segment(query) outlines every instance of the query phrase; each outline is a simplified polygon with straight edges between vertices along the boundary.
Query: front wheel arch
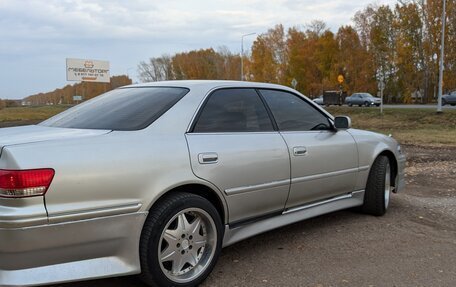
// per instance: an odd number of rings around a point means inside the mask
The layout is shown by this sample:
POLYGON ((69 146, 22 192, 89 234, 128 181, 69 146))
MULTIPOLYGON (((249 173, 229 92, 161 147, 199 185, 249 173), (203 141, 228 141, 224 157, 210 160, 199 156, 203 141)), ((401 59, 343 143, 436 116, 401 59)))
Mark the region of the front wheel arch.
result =
POLYGON ((396 179, 398 172, 398 165, 397 160, 394 154, 394 153, 389 150, 385 150, 375 157, 377 158, 382 155, 387 157, 389 161, 391 170, 391 182, 394 187, 396 187, 396 179))
POLYGON ((391 186, 391 164, 387 156, 383 155, 379 155, 372 164, 366 185, 363 202, 359 210, 364 213, 376 216, 382 216, 386 213, 389 204, 392 184, 391 186))

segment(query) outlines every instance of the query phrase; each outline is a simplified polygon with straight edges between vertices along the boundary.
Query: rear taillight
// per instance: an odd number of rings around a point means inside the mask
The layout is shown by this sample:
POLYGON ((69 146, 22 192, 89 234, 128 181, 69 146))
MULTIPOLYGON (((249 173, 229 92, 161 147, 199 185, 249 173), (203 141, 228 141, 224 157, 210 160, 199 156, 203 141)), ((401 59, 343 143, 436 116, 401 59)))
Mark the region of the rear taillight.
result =
POLYGON ((4 170, 0 169, 0 197, 13 198, 18 198, 36 196, 44 195, 49 187, 54 176, 55 172, 53 169, 44 169, 22 170, 4 170))

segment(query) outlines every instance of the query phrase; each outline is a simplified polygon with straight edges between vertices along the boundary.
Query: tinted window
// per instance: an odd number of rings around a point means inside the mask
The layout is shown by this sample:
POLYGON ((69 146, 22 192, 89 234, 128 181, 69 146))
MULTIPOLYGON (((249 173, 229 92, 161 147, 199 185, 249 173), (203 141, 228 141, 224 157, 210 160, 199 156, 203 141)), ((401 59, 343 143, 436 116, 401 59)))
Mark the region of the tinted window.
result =
POLYGON ((261 90, 261 92, 271 110, 274 117, 280 130, 285 131, 298 131, 321 130, 329 129, 330 127, 328 119, 303 99, 297 96, 287 92, 272 90, 261 90))
POLYGON ((200 114, 196 124, 194 128, 194 132, 248 132, 269 131, 273 130, 272 124, 265 107, 255 90, 251 89, 224 89, 213 92, 209 98, 200 114))
POLYGON ((41 123, 40 125, 55 127, 69 128, 90 129, 123 130, 138 130, 146 127, 158 118, 184 96, 190 90, 182 88, 148 87, 146 88, 133 88, 117 89, 83 103, 51 118, 41 123))

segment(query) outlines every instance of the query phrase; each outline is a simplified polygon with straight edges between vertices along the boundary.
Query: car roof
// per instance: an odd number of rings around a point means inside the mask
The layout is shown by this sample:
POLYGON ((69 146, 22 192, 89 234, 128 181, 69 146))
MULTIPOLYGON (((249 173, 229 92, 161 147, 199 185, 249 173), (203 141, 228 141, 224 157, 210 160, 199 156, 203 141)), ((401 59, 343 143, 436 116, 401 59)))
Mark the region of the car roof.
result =
MULTIPOLYGON (((121 88, 146 87, 176 87, 187 88, 191 90, 192 88, 199 89, 204 89, 208 91, 219 88, 253 88, 276 89, 289 92, 300 95, 305 96, 296 90, 286 86, 276 84, 255 82, 243 81, 221 80, 176 80, 174 81, 161 81, 144 83, 136 84, 120 87, 121 88)), ((324 109, 320 107, 315 103, 313 101, 309 101, 318 109, 332 119, 334 118, 331 114, 324 109)))
POLYGON ((175 81, 164 81, 152 82, 136 84, 125 86, 122 88, 135 87, 178 87, 189 88, 189 89, 198 87, 199 88, 203 88, 210 89, 222 87, 231 87, 254 88, 260 88, 279 89, 292 91, 297 92, 289 87, 275 84, 254 82, 244 81, 216 80, 177 80, 175 81))

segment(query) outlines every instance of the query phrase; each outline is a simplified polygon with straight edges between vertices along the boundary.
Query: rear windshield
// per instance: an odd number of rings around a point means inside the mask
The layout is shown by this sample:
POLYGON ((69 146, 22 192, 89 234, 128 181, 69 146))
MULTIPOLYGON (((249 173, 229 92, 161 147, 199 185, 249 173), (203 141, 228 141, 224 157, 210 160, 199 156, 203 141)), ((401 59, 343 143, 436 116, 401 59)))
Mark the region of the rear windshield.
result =
POLYGON ((43 126, 66 128, 89 129, 124 130, 137 130, 142 129, 150 125, 183 97, 189 90, 184 88, 172 87, 142 87, 140 88, 126 88, 113 90, 74 107, 47 120, 39 124, 43 126))

